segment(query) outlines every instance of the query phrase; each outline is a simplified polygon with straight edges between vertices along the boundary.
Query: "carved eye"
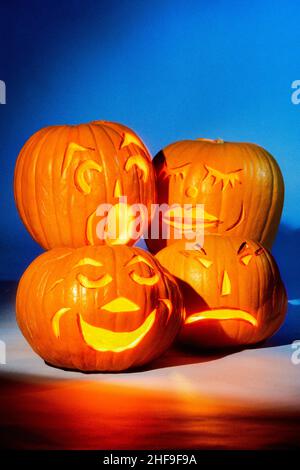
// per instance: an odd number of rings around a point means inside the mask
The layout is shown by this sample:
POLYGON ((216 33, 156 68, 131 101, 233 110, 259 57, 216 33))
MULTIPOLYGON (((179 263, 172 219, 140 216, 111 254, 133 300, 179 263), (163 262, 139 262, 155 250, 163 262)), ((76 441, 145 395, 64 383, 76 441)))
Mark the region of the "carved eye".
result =
POLYGON ((133 166, 135 166, 141 171, 143 180, 145 183, 148 179, 149 175, 149 164, 147 160, 143 157, 140 155, 135 155, 130 157, 129 157, 125 164, 125 170, 126 172, 130 171, 133 166))
POLYGON ((238 255, 242 253, 245 249, 249 248, 249 247, 246 241, 242 243, 239 248, 237 252, 238 254, 238 255))
POLYGON ((142 285, 146 285, 151 286, 155 284, 159 281, 159 277, 158 274, 154 274, 153 276, 149 277, 145 277, 141 276, 134 271, 130 273, 130 276, 135 283, 142 285))
POLYGON ((105 286, 111 282, 113 278, 108 274, 105 274, 101 277, 95 280, 93 280, 84 275, 80 273, 80 274, 77 275, 77 279, 82 286, 86 288, 101 288, 105 286))
POLYGON ((246 266, 249 264, 253 256, 253 253, 251 253, 251 246, 250 248, 246 241, 245 240, 240 246, 237 253, 239 254, 237 255, 242 255, 240 258, 240 262, 246 266))
POLYGON ((260 247, 253 253, 252 249, 251 248, 247 243, 245 240, 240 246, 237 253, 239 254, 237 255, 242 255, 240 259, 240 262, 244 264, 246 267, 249 264, 253 256, 258 256, 264 253, 264 249, 261 247, 260 247))
MULTIPOLYGON (((91 171, 95 171, 102 174, 103 169, 101 165, 92 159, 86 159, 86 160, 78 162, 75 170, 74 177, 74 182, 78 190, 86 195, 91 193, 91 187, 87 179, 87 174, 91 173, 91 171)), ((66 150, 63 161, 61 171, 62 177, 66 172, 72 163, 80 154, 87 154, 87 152, 95 152, 95 148, 85 147, 80 145, 75 142, 70 142, 66 150)))
POLYGON ((243 169, 239 169, 228 173, 224 173, 214 169, 206 165, 204 165, 205 169, 206 169, 207 173, 203 180, 203 182, 211 177, 212 181, 212 185, 218 184, 220 181, 222 186, 221 190, 224 191, 227 187, 229 184, 232 188, 234 187, 236 183, 241 183, 240 179, 239 178, 239 173, 243 169))
MULTIPOLYGON (((87 288, 101 288, 105 286, 111 282, 113 278, 107 273, 96 279, 91 279, 85 275, 81 273, 79 273, 76 277, 81 286, 87 288)), ((101 267, 104 265, 99 261, 98 261, 92 258, 83 258, 73 267, 75 268, 85 266, 101 267)))
MULTIPOLYGON (((129 274, 133 281, 141 285, 146 285, 151 286, 155 284, 159 281, 159 276, 160 275, 156 274, 149 276, 142 276, 137 273, 133 271, 129 274)), ((131 260, 127 263, 127 267, 135 264, 140 263, 144 264, 151 268, 152 273, 153 271, 153 267, 149 261, 142 256, 141 255, 137 255, 131 260)))
POLYGON ((93 160, 90 159, 83 162, 81 162, 75 170, 74 179, 75 184, 80 191, 84 194, 90 194, 91 190, 91 187, 89 183, 86 178, 86 175, 90 173, 91 171, 95 171, 101 174, 103 170, 102 166, 93 160))

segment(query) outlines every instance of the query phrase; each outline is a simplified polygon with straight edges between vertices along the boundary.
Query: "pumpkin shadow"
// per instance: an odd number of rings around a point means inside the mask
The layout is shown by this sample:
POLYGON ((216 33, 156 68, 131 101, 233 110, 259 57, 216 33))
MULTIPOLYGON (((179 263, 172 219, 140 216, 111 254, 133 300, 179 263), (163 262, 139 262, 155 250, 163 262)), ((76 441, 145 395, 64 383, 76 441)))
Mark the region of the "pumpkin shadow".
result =
POLYGON ((245 348, 229 348, 221 350, 202 350, 199 348, 179 344, 175 344, 160 357, 148 364, 142 367, 131 369, 131 372, 142 372, 173 367, 205 363, 217 360, 240 351, 245 348))
MULTIPOLYGON (((145 366, 133 369, 136 371, 142 371, 187 365, 198 364, 213 361, 246 349, 242 346, 228 343, 228 338, 223 329, 216 324, 214 329, 216 341, 222 344, 226 344, 226 346, 219 348, 210 348, 187 344, 179 341, 176 343, 161 356, 145 366)), ((186 306, 191 313, 195 313, 200 308, 209 309, 208 305, 202 297, 189 285, 185 282, 176 278, 178 284, 184 296, 186 306)))
POLYGON ((186 346, 179 344, 175 344, 162 355, 158 358, 143 366, 135 367, 126 370, 114 371, 84 371, 77 369, 56 366, 46 361, 43 362, 49 367, 69 372, 77 372, 86 375, 101 375, 106 374, 111 375, 137 373, 166 368, 203 363, 217 360, 228 355, 241 350, 241 348, 229 349, 221 351, 201 351, 197 348, 194 348, 190 346, 186 346))
MULTIPOLYGON (((293 229, 284 224, 281 224, 272 250, 272 253, 279 267, 283 281, 286 287, 289 301, 287 314, 284 323, 280 328, 273 336, 262 342, 242 347, 230 347, 220 350, 203 350, 184 345, 175 345, 162 356, 145 367, 137 370, 150 370, 169 367, 207 362, 217 360, 229 355, 245 350, 268 348, 290 345, 294 340, 300 340, 300 293, 299 270, 300 248, 300 229, 293 229)), ((185 290, 188 294, 190 303, 193 304, 195 292, 191 289, 190 292, 185 282, 185 290)))

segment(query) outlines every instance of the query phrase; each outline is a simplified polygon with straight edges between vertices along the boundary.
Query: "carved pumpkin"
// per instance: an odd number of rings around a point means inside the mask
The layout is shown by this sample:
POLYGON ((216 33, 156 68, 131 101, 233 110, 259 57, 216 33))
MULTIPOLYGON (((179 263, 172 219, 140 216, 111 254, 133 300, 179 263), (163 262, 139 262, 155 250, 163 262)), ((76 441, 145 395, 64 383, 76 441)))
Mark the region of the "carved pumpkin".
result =
POLYGON ((161 223, 167 224, 170 230, 170 238, 166 240, 161 238, 148 240, 147 244, 150 250, 155 253, 161 249, 173 243, 179 238, 187 238, 191 227, 197 223, 197 229, 202 230, 206 233, 215 233, 232 236, 241 236, 259 241, 265 246, 270 248, 276 234, 282 211, 284 194, 284 183, 279 167, 273 157, 265 150, 257 145, 248 143, 232 143, 219 140, 198 139, 194 141, 190 140, 177 142, 168 146, 156 155, 153 161, 157 178, 158 203, 163 204, 189 204, 192 210, 196 204, 204 204, 204 214, 197 217, 194 210, 191 214, 191 224, 184 223, 182 215, 170 214, 169 218, 165 216, 161 223), (176 232, 182 231, 182 236, 176 232))
POLYGON ((180 241, 162 250, 156 255, 161 264, 171 272, 179 281, 179 285, 182 290, 187 317, 180 338, 185 342, 194 345, 211 348, 216 348, 257 343, 271 336, 283 322, 287 304, 286 292, 274 259, 268 251, 259 243, 241 238, 224 237, 216 235, 206 235, 203 247, 196 250, 186 250, 186 245, 184 241, 180 241))
MULTIPOLYGON (((34 239, 45 249, 61 246, 77 247, 105 243, 104 238, 108 242, 133 244, 131 225, 129 206, 133 204, 144 204, 148 209, 149 215, 151 203, 156 203, 155 178, 150 155, 140 138, 130 129, 120 124, 103 121, 96 121, 91 123, 74 126, 55 126, 44 128, 32 136, 25 144, 19 155, 15 172, 15 199, 21 217, 26 227, 34 239), (125 212, 128 218, 116 233, 116 237, 111 239, 106 235, 109 231, 104 224, 100 226, 105 214, 97 213, 97 209, 100 204, 113 204, 113 213, 121 219, 125 212), (122 202, 123 196, 127 197, 127 201, 122 202), (105 232, 104 236, 99 237, 99 229, 101 234, 105 232)), ((146 227, 150 220, 141 220, 146 227)))
POLYGON ((23 274, 18 287, 16 306, 18 324, 25 337, 36 352, 47 362, 60 367, 85 371, 117 371, 143 365, 157 357, 169 347, 182 325, 183 314, 181 294, 175 281, 149 253, 137 248, 125 246, 84 247, 76 249, 68 248, 57 248, 49 251, 36 258, 23 274))

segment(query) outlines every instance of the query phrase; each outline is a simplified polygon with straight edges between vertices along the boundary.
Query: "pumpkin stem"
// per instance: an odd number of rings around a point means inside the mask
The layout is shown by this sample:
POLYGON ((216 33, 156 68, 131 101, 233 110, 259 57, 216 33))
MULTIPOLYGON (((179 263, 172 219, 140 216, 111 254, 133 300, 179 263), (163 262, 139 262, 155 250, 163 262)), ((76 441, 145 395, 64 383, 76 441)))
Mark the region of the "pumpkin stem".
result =
POLYGON ((197 138, 196 140, 205 142, 209 142, 219 144, 223 144, 224 142, 224 140, 219 138, 215 139, 198 138, 197 138))

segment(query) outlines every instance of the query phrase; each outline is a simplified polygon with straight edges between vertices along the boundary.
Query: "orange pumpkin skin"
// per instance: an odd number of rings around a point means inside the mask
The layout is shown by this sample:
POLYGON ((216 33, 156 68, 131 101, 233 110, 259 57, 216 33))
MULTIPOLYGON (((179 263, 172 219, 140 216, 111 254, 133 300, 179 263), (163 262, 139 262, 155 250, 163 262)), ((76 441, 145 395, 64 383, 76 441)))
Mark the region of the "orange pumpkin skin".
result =
POLYGON ((224 237, 217 235, 206 235, 203 248, 198 250, 185 251, 186 246, 184 242, 180 241, 160 251, 156 256, 160 263, 176 277, 183 294, 186 312, 186 319, 181 334, 181 340, 185 343, 206 348, 219 348, 257 343, 262 341, 274 334, 284 321, 287 305, 287 298, 277 265, 269 252, 256 242, 237 237, 224 237))
MULTIPOLYGON (((280 169, 274 158, 264 149, 257 145, 249 143, 234 143, 217 140, 199 139, 182 141, 169 145, 155 156, 153 163, 156 171, 158 200, 158 204, 190 204, 194 206, 198 204, 204 204, 204 222, 200 227, 206 233, 220 234, 228 236, 240 236, 258 241, 268 248, 272 246, 278 227, 282 211, 284 195, 284 183, 280 169)), ((170 239, 149 239, 146 243, 153 254, 177 241, 171 226, 170 239)))
POLYGON ((144 365, 157 357, 169 347, 180 330, 183 320, 183 311, 181 294, 175 281, 147 251, 125 246, 82 247, 77 249, 67 248, 57 248, 49 251, 36 258, 23 274, 18 287, 16 305, 17 321, 23 334, 31 346, 46 362, 59 367, 84 371, 118 371, 144 365))
MULTIPOLYGON (((40 130, 27 141, 21 151, 16 164, 14 187, 16 204, 22 220, 33 238, 45 249, 62 246, 77 247, 88 245, 101 245, 106 243, 97 234, 97 225, 101 219, 95 212, 100 203, 116 205, 122 196, 126 196, 128 205, 142 203, 147 207, 150 215, 150 205, 156 201, 155 177, 151 162, 151 156, 140 138, 130 129, 123 125, 104 121, 96 121, 91 123, 73 126, 52 126, 40 130)), ((132 244, 136 241, 129 237, 125 243, 132 244)))

